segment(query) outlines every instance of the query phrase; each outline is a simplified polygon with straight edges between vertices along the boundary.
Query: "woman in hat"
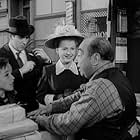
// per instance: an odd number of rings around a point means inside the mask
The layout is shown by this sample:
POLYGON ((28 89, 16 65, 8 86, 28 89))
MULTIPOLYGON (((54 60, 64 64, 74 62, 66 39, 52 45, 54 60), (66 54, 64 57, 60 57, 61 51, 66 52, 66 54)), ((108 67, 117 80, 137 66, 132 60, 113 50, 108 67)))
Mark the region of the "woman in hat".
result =
POLYGON ((50 103, 54 100, 56 100, 60 98, 63 98, 71 94, 75 90, 79 88, 82 83, 86 82, 86 79, 80 75, 76 65, 74 61, 75 58, 77 53, 77 49, 79 45, 83 39, 83 36, 73 27, 75 26, 70 25, 60 26, 60 25, 56 27, 55 33, 50 35, 45 43, 45 46, 56 50, 57 55, 58 53, 59 59, 56 64, 51 65, 43 68, 43 74, 38 85, 37 98, 39 102, 46 105, 50 103))

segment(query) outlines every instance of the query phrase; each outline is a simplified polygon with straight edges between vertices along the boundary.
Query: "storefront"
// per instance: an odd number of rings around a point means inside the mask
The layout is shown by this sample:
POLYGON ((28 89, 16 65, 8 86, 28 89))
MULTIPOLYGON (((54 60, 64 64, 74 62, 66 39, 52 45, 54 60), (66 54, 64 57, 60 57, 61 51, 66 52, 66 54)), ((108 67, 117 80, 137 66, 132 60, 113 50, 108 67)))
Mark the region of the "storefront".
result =
MULTIPOLYGON (((7 0, 1 0, 0 3, 0 31, 4 29, 8 28, 8 4, 7 0)), ((0 32, 0 46, 1 46, 7 42, 8 40, 8 35, 9 34, 0 32)))
MULTIPOLYGON (((48 53, 54 62, 58 59, 56 54, 55 51, 44 47, 44 42, 48 35, 50 35, 54 30, 57 25, 62 24, 74 24, 78 30, 82 32, 84 36, 87 36, 95 33, 104 36, 106 36, 107 26, 106 28, 107 7, 107 1, 109 0, 95 0, 94 4, 92 0, 40 0, 35 0, 37 1, 31 0, 7 0, 5 4, 5 0, 1 0, 2 5, 6 4, 6 6, 2 8, 5 9, 5 22, 6 26, 2 28, 0 26, 0 30, 4 30, 2 29, 8 27, 8 18, 14 16, 21 14, 21 15, 25 15, 28 19, 29 22, 35 26, 35 33, 33 37, 35 44, 32 45, 39 47, 43 47, 48 53)), ((8 35, 3 33, 0 33, 1 45, 2 46, 8 39, 8 35), (4 35, 5 37, 7 39, 4 39, 4 35)), ((0 18, 0 23, 2 20, 2 18, 0 18)))
POLYGON ((133 86, 135 93, 140 93, 140 84, 139 86, 140 80, 140 73, 139 75, 140 69, 140 54, 139 56, 140 48, 139 46, 140 42, 140 2, 139 0, 129 1, 129 2, 125 0, 121 1, 122 0, 110 0, 110 4, 108 16, 108 22, 111 22, 111 29, 109 38, 113 46, 116 47, 116 65, 117 65, 123 70, 133 86))
MULTIPOLYGON (((33 37, 32 37, 34 41, 30 47, 40 47, 44 48, 53 61, 56 62, 58 58, 54 50, 49 49, 44 46, 44 42, 48 35, 52 33, 57 25, 67 23, 74 24, 76 27, 85 37, 93 34, 106 37, 110 40, 112 45, 116 48, 116 59, 115 64, 122 69, 130 80, 134 88, 136 93, 140 93, 140 88, 139 84, 140 78, 139 74, 140 70, 140 60, 139 62, 140 56, 139 54, 140 50, 140 46, 139 48, 140 40, 140 4, 139 0, 129 1, 124 0, 66 0, 8 0, 0 0, 0 31, 8 27, 8 19, 13 16, 19 15, 19 14, 27 16, 29 22, 35 26, 35 33, 33 37)), ((4 33, 0 33, 0 47, 8 41, 8 34, 4 33)))

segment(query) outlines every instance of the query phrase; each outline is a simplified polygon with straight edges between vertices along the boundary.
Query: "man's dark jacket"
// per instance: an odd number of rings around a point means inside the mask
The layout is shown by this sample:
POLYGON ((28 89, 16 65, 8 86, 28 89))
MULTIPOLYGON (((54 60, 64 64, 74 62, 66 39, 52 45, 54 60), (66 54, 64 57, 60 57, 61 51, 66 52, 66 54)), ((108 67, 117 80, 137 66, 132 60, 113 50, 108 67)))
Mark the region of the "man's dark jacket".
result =
POLYGON ((8 58, 13 70, 12 73, 15 78, 14 85, 14 87, 17 92, 17 97, 20 102, 26 110, 27 112, 32 111, 38 108, 38 102, 36 100, 36 88, 38 80, 41 74, 43 63, 44 62, 40 60, 32 54, 29 53, 25 50, 27 56, 27 60, 29 61, 33 61, 35 62, 35 66, 33 70, 32 71, 25 74, 23 76, 20 74, 19 67, 18 63, 13 53, 10 49, 8 44, 5 44, 0 50, 0 56, 3 57, 1 56, 8 58))

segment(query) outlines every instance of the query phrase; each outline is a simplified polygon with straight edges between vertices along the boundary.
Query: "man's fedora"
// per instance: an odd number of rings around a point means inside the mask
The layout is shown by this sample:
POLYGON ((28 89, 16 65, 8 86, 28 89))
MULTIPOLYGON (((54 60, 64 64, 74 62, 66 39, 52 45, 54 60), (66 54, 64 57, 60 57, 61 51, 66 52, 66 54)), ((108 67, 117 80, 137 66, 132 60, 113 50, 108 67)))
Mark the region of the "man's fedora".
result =
POLYGON ((5 30, 4 31, 12 34, 22 36, 22 37, 29 36, 33 33, 35 29, 33 25, 29 25, 25 16, 18 16, 10 18, 9 23, 9 28, 5 30))
POLYGON ((81 42, 84 38, 78 30, 77 31, 73 25, 60 25, 56 27, 54 34, 52 34, 49 36, 48 36, 46 41, 45 42, 45 46, 50 48, 54 49, 58 48, 57 44, 58 45, 56 42, 61 39, 70 38, 74 38, 78 43, 82 43, 81 42))

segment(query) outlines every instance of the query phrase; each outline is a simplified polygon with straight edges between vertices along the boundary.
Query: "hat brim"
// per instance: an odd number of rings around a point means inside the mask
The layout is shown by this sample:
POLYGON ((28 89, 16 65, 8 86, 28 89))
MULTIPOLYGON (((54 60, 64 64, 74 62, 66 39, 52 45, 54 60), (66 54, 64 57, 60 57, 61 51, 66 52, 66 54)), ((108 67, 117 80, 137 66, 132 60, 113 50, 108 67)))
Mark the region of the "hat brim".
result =
POLYGON ((57 47, 55 42, 59 39, 65 39, 70 38, 74 38, 78 43, 79 44, 83 41, 84 37, 80 35, 61 35, 63 36, 59 35, 53 34, 49 36, 45 42, 45 46, 49 48, 54 49, 58 48, 58 45, 57 47))
POLYGON ((33 25, 28 25, 28 31, 25 33, 21 33, 17 31, 15 27, 10 27, 7 29, 0 31, 1 32, 5 32, 16 35, 25 36, 29 36, 34 33, 35 29, 33 25))

